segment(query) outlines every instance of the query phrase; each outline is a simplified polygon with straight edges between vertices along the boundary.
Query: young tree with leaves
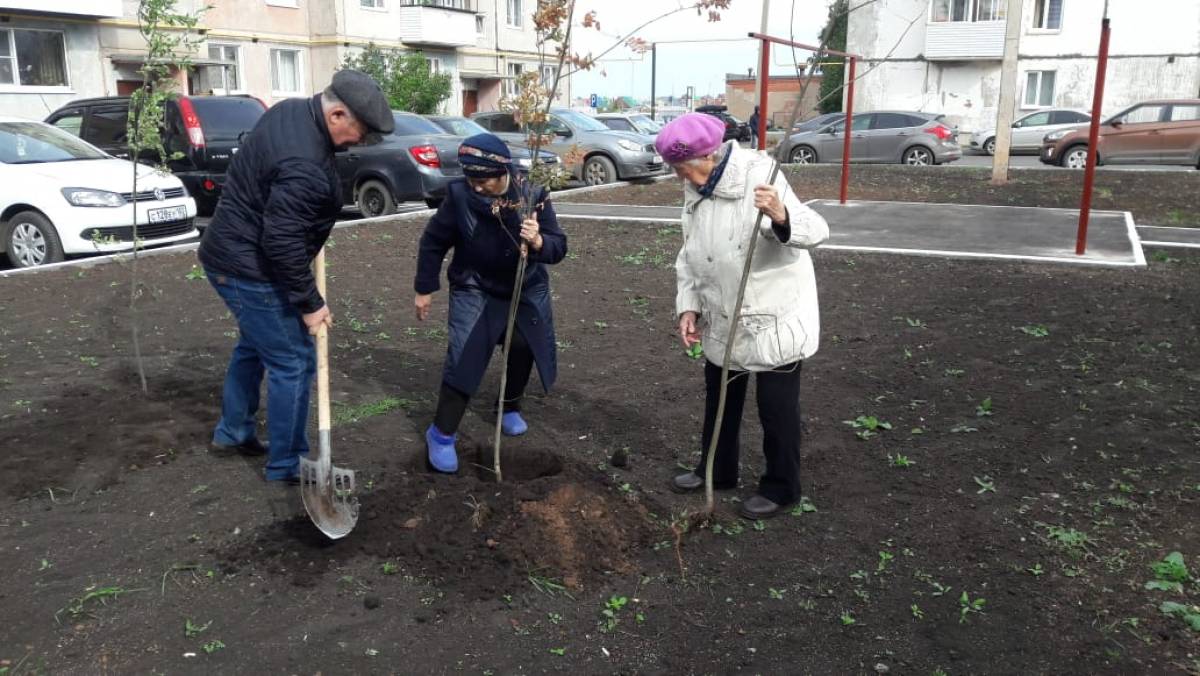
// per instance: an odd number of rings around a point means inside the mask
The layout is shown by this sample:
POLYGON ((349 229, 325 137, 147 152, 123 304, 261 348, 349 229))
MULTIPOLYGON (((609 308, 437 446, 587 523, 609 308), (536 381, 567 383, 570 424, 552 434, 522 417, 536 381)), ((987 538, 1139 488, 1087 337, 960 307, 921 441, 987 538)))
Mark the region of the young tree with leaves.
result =
POLYGON ((451 97, 452 83, 450 75, 444 72, 433 72, 425 57, 419 52, 382 49, 370 42, 365 50, 356 55, 346 55, 342 67, 359 70, 371 76, 380 86, 393 109, 420 114, 436 114, 441 104, 451 97))
MULTIPOLYGON (((842 97, 838 94, 843 86, 845 66, 841 59, 830 59, 821 66, 822 77, 819 93, 819 109, 821 113, 842 112, 842 97)), ((821 42, 830 50, 845 51, 847 39, 848 21, 848 0, 836 0, 830 5, 827 22, 821 33, 821 42)))

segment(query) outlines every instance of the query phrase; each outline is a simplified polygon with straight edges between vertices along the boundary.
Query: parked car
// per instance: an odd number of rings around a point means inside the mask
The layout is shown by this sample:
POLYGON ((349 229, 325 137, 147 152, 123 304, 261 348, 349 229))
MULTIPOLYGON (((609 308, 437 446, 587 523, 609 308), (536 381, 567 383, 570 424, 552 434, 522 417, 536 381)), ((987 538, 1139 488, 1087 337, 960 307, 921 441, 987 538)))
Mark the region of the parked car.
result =
POLYGON ((380 141, 371 145, 353 146, 335 154, 345 204, 356 204, 364 218, 393 214, 398 204, 407 201, 424 201, 430 206, 437 206, 445 195, 447 183, 463 174, 457 156, 461 138, 451 135, 428 119, 411 113, 393 111, 394 131, 382 137, 380 141))
MULTIPOLYGON (((219 199, 227 168, 239 146, 243 135, 251 130, 267 108, 261 100, 247 96, 176 96, 167 102, 165 108, 164 148, 170 153, 181 153, 181 158, 169 160, 167 164, 195 199, 201 216, 212 215, 219 199)), ((129 159, 126 134, 129 97, 107 97, 75 101, 51 113, 44 121, 77 136, 115 157, 129 159)), ((160 162, 156 152, 146 151, 138 160, 151 163, 160 162)))
POLYGON ((748 123, 740 120, 728 113, 726 106, 708 105, 695 108, 695 112, 708 114, 722 120, 726 126, 724 141, 735 140, 741 142, 749 142, 752 138, 752 133, 748 123))
MULTIPOLYGON (((1097 158, 1098 164, 1163 164, 1193 166, 1200 169, 1200 99, 1151 101, 1139 103, 1111 117, 1099 127, 1097 158)), ((1086 165, 1089 127, 1081 127, 1056 131, 1046 135, 1041 149, 1040 160, 1047 164, 1054 164, 1073 169, 1083 169, 1086 165)))
MULTIPOLYGON (((604 184, 622 180, 660 175, 666 168, 654 147, 653 138, 646 135, 612 130, 593 118, 573 110, 557 108, 551 110, 550 117, 542 131, 555 139, 546 148, 564 157, 576 144, 583 153, 582 162, 566 165, 572 175, 590 185, 604 184)), ((471 118, 509 143, 525 144, 527 140, 528 129, 516 123, 510 112, 488 112, 474 114, 471 118)))
MULTIPOLYGON (((461 139, 481 133, 491 133, 470 118, 455 116, 424 116, 442 129, 445 133, 453 135, 461 139)), ((526 170, 531 168, 533 155, 531 149, 511 141, 506 141, 514 162, 519 169, 526 170)), ((559 163, 560 159, 556 154, 545 150, 539 150, 540 163, 552 165, 559 163)))
MULTIPOLYGON (((1071 109, 1052 109, 1039 111, 1023 116, 1013 122, 1012 127, 1010 153, 1039 152, 1044 138, 1048 133, 1064 129, 1071 129, 1090 122, 1090 113, 1071 109)), ((969 145, 974 149, 983 151, 990 155, 995 155, 995 130, 994 125, 974 133, 969 145)))
POLYGON ((644 114, 640 113, 627 114, 623 113, 603 113, 594 117, 609 128, 618 131, 630 131, 656 137, 663 125, 644 114))
POLYGON ((845 112, 834 112, 823 114, 805 121, 797 122, 793 129, 793 133, 798 133, 816 130, 833 124, 845 117, 845 112))
MULTIPOLYGON (((956 140, 956 131, 943 122, 944 115, 924 112, 889 111, 859 113, 852 117, 850 161, 861 163, 899 163, 916 166, 940 164, 959 160, 963 154, 956 140)), ((782 141, 786 145, 783 156, 792 163, 841 162, 843 153, 845 118, 815 130, 793 134, 782 141)))
POLYGON ((111 156, 67 132, 42 122, 0 117, 0 248, 15 267, 31 267, 62 261, 66 255, 125 251, 132 248, 135 211, 138 223, 137 240, 148 246, 197 237, 195 226, 196 204, 177 177, 111 156), (137 196, 133 195, 133 173, 138 171, 137 196))

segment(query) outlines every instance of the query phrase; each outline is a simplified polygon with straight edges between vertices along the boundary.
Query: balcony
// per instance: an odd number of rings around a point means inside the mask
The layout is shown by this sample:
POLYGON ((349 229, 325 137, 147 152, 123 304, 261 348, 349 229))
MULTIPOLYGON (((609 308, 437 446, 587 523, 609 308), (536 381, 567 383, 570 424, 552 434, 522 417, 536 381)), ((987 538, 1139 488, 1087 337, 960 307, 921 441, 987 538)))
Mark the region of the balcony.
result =
POLYGON ((926 25, 925 48, 924 54, 927 59, 939 61, 984 60, 1000 60, 1003 56, 1006 22, 1000 21, 979 21, 931 22, 926 25))
POLYGON ((44 0, 0 0, 0 11, 14 11, 42 15, 52 14, 70 16, 79 16, 99 18, 118 18, 122 16, 122 0, 57 0, 48 3, 44 0))
POLYGON ((474 0, 400 0, 399 7, 400 41, 410 44, 446 47, 460 47, 475 45, 477 38, 474 0))

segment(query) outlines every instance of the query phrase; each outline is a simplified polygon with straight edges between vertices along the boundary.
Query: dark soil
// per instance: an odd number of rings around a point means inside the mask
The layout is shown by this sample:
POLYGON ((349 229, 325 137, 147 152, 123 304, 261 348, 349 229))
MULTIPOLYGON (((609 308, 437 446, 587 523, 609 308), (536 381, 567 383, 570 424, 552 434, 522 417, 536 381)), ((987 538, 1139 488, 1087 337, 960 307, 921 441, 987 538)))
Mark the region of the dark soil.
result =
MULTIPOLYGON (((458 477, 432 476, 424 470, 422 433, 430 418, 444 350, 445 293, 435 296, 435 320, 419 324, 409 308, 417 221, 337 230, 329 256, 336 327, 333 338, 334 464, 356 470, 362 517, 349 538, 329 543, 308 523, 295 489, 263 485, 259 459, 213 455, 206 448, 235 327, 206 281, 188 279, 191 255, 147 258, 141 312, 150 394, 139 395, 128 355, 128 268, 119 264, 6 279, 0 344, 0 608, 0 667, 15 673, 758 673, 1116 674, 1180 672, 1200 668, 1198 635, 1158 609, 1164 599, 1196 604, 1200 593, 1193 582, 1178 593, 1145 590, 1151 563, 1176 550, 1199 569, 1200 451, 1200 256, 1151 253, 1149 270, 1111 270, 816 253, 824 332, 822 349, 804 368, 804 487, 812 506, 756 525, 736 518, 734 501, 751 493, 762 464, 755 413, 745 414, 742 488, 720 496, 716 526, 684 535, 678 557, 671 525, 702 500, 666 491, 667 478, 696 459, 703 386, 700 366, 683 355, 672 326, 677 228, 579 221, 569 223, 572 255, 553 271, 561 367, 559 387, 526 403, 530 434, 505 443, 507 481, 489 477, 492 404, 486 396, 471 404, 458 477), (864 440, 845 422, 863 415, 892 425, 864 440), (963 592, 983 611, 961 614, 963 592)), ((607 194, 615 204, 637 200, 638 189, 607 194)), ((494 369, 482 391, 498 388, 494 369)))
MULTIPOLYGON (((990 168, 939 166, 923 168, 881 165, 852 165, 849 191, 849 199, 1043 207, 1079 209, 1082 190, 1082 173, 1065 170, 1012 169, 1010 183, 1004 186, 990 185, 990 168)), ((1200 171, 1180 172, 1127 171, 1105 170, 1096 173, 1093 209, 1131 211, 1137 224, 1184 227, 1200 227, 1200 171)), ((802 199, 838 199, 840 194, 840 165, 811 165, 807 166, 786 166, 793 187, 802 199)), ((621 202, 627 204, 682 205, 682 197, 677 181, 668 180, 659 183, 631 186, 621 190, 621 202)), ((564 201, 594 203, 616 203, 611 191, 564 196, 564 201)))

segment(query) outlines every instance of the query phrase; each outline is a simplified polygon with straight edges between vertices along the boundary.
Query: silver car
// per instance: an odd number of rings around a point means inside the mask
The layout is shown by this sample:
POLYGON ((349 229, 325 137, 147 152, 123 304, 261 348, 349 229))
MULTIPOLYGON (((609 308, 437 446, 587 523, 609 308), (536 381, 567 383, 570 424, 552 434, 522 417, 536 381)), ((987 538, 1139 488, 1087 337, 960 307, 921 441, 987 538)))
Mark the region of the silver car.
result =
MULTIPOLYGON (((1015 120, 1012 126, 1011 152, 1040 153, 1044 137, 1051 132, 1067 129, 1072 129, 1080 125, 1089 123, 1091 119, 1089 112, 1071 109, 1049 109, 1028 114, 1015 120)), ((971 148, 985 152, 989 155, 995 155, 995 127, 993 125, 972 134, 971 148)))
MULTIPOLYGON (((962 158, 962 151, 956 140, 956 130, 946 124, 943 115, 934 113, 901 111, 877 111, 855 114, 852 119, 850 161, 857 163, 899 163, 918 166, 948 163, 962 158)), ((843 152, 845 122, 843 118, 830 124, 811 131, 795 133, 783 141, 785 161, 801 164, 824 162, 841 162, 843 152)))
MULTIPOLYGON (((575 145, 584 153, 581 162, 565 164, 574 177, 590 185, 599 185, 627 179, 651 177, 663 174, 666 169, 662 159, 655 150, 653 137, 642 134, 612 130, 594 118, 573 110, 560 108, 552 110, 543 132, 554 135, 554 141, 545 147, 565 160, 575 145)), ((527 144, 528 129, 516 123, 510 112, 487 112, 473 114, 472 119, 507 143, 521 145, 527 144)))
POLYGON ((611 129, 622 131, 630 131, 644 134, 655 137, 661 129, 663 125, 652 119, 647 114, 639 113, 628 114, 622 113, 603 113, 595 116, 596 119, 611 129))

